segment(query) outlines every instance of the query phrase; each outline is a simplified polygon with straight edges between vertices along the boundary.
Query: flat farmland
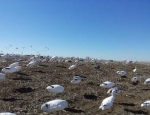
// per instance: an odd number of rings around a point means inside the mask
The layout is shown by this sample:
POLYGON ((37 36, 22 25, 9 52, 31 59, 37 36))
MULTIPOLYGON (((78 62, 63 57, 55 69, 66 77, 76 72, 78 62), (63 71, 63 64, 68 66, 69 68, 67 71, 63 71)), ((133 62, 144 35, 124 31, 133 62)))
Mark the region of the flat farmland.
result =
MULTIPOLYGON (((150 99, 150 85, 144 85, 145 80, 150 77, 150 65, 143 63, 125 64, 118 62, 111 62, 107 64, 101 63, 97 63, 100 67, 99 69, 95 69, 91 63, 87 63, 80 65, 78 65, 75 69, 71 70, 67 69, 74 63, 72 62, 46 62, 42 63, 40 62, 34 67, 27 67, 26 65, 28 62, 23 61, 19 63, 22 68, 19 72, 8 74, 7 75, 5 80, 0 80, 0 88, 1 86, 0 95, 0 101, 1 105, 0 108, 0 112, 10 112, 15 113, 18 115, 150 115, 150 110, 141 108, 140 104, 145 101, 150 99), (100 84, 106 81, 112 81, 115 83, 115 87, 121 87, 121 93, 115 95, 115 100, 113 106, 107 110, 102 111, 99 107, 101 104, 101 102, 107 97, 111 95, 107 94, 108 89, 100 87, 100 84), (67 100, 69 104, 69 108, 64 111, 59 111, 51 113, 48 113, 41 110, 41 105, 45 103, 55 99, 62 99, 67 100), (47 91, 46 87, 50 85, 54 85, 55 84, 59 84, 65 88, 64 92, 59 94, 53 94, 47 91), (78 84, 71 84, 71 81, 75 75, 79 75, 83 77, 83 81, 78 84), (140 79, 138 84, 132 84, 131 78, 138 75, 140 79), (123 70, 127 72, 126 77, 121 78, 121 76, 116 73, 119 70, 123 70), (135 74, 133 71, 134 67, 137 67, 137 71, 135 74)), ((0 69, 7 67, 14 62, 5 62, 0 64, 0 69)))

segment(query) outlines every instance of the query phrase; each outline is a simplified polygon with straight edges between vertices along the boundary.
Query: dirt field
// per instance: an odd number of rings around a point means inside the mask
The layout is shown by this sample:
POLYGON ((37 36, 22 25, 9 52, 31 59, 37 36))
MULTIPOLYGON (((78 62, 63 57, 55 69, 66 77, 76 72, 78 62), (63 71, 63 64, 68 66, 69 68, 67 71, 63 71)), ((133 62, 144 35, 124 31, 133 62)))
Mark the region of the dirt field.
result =
MULTIPOLYGON (((1 105, 0 108, 0 112, 10 112, 17 113, 17 115, 150 115, 150 110, 141 108, 140 105, 145 101, 150 99, 150 86, 145 86, 143 83, 146 78, 150 77, 150 66, 143 64, 131 64, 127 65, 119 63, 114 63, 104 64, 98 63, 101 69, 95 69, 92 64, 88 63, 83 65, 78 66, 75 70, 68 70, 68 67, 74 63, 67 62, 69 63, 60 62, 62 63, 53 62, 55 63, 39 63, 37 67, 31 68, 26 67, 27 62, 20 62, 21 67, 22 65, 22 69, 19 73, 8 74, 6 79, 0 81, 0 88, 1 86, 0 95, 0 101, 1 105), (113 105, 110 109, 103 111, 99 109, 100 103, 101 105, 102 100, 111 95, 107 94, 107 89, 101 88, 100 85, 103 82, 108 80, 115 82, 116 86, 120 87, 122 90, 120 94, 117 94, 113 105), (66 99, 69 103, 69 107, 66 111, 62 111, 51 113, 46 113, 40 110, 43 103, 54 99, 66 99), (61 85, 65 87, 64 93, 53 95, 46 90, 46 86, 57 84, 61 85), (71 81, 74 75, 80 75, 86 78, 82 81, 79 85, 71 84, 71 81), (137 74, 141 74, 140 82, 136 85, 131 84, 131 78, 137 74), (115 72, 118 70, 123 70, 127 71, 127 76, 121 79, 121 77, 115 72), (136 66, 138 70, 136 74, 131 70, 136 66)), ((5 62, 0 64, 0 69, 9 66, 12 62, 5 62)))

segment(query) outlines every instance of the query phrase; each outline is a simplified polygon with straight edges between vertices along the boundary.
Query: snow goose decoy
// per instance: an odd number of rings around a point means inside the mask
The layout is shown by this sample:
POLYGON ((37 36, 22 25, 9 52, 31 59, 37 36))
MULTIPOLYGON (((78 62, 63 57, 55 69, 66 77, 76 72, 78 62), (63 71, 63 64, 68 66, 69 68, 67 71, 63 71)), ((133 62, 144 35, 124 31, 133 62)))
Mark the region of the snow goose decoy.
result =
POLYGON ((145 102, 141 104, 141 107, 146 108, 150 108, 150 100, 149 100, 145 101, 145 102))
POLYGON ((137 69, 136 66, 133 70, 134 74, 137 70, 137 69))
POLYGON ((111 107, 113 104, 115 98, 114 95, 116 91, 114 90, 113 89, 111 95, 112 93, 112 95, 104 99, 101 104, 99 108, 100 109, 105 110, 111 107))
POLYGON ((139 79, 138 76, 136 76, 131 79, 132 83, 138 83, 139 79))
POLYGON ((130 64, 134 62, 130 60, 126 60, 126 64, 130 64))
POLYGON ((36 61, 32 60, 34 61, 28 62, 30 63, 25 66, 32 67, 36 64, 36 61))
POLYGON ((68 108, 68 102, 66 100, 56 99, 57 100, 53 100, 46 103, 41 106, 41 110, 51 112, 63 110, 63 109, 68 108))
POLYGON ((109 94, 110 94, 113 92, 111 91, 115 91, 114 94, 117 94, 121 92, 121 88, 117 87, 115 87, 110 89, 106 92, 109 94))
POLYGON ((53 62, 57 60, 59 58, 57 56, 53 56, 50 58, 50 62, 53 62))
POLYGON ((3 68, 2 71, 2 72, 7 73, 13 73, 17 71, 17 69, 13 67, 5 67, 7 68, 3 68))
POLYGON ((118 74, 122 76, 125 76, 126 75, 126 71, 117 71, 118 74))
POLYGON ((17 72, 21 70, 21 66, 17 66, 15 67, 17 72))
POLYGON ((104 83, 100 84, 101 87, 106 88, 110 88, 114 86, 116 84, 114 83, 109 81, 105 81, 107 82, 102 82, 104 83))
POLYGON ((42 60, 42 62, 46 62, 46 58, 42 60))
POLYGON ((64 87, 59 85, 52 85, 50 86, 49 86, 46 88, 49 92, 54 93, 62 93, 64 91, 64 87))
POLYGON ((108 64, 110 62, 105 62, 105 64, 108 64))
POLYGON ((72 81, 70 82, 73 84, 77 84, 81 82, 83 78, 79 76, 74 76, 72 81))
POLYGON ((146 85, 150 84, 150 78, 149 78, 145 80, 144 84, 146 85))
POLYGON ((75 64, 76 65, 72 65, 67 69, 71 70, 75 69, 77 65, 75 64))
POLYGON ((17 115, 14 113, 7 112, 4 112, 0 113, 0 115, 17 115))
POLYGON ((9 65, 10 68, 13 67, 19 66, 19 62, 14 62, 16 63, 12 63, 11 65, 9 65))

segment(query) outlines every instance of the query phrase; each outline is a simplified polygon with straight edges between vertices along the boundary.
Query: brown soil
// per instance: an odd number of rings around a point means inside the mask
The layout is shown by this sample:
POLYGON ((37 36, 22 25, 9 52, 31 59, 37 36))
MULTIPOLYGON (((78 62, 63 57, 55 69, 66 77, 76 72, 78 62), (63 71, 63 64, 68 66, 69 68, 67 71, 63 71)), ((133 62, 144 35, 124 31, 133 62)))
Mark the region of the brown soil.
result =
MULTIPOLYGON (((74 63, 67 62, 69 63, 60 62, 62 63, 53 62, 55 63, 39 63, 38 66, 31 68, 26 67, 27 62, 20 62, 21 67, 22 65, 22 70, 19 72, 11 74, 8 74, 6 79, 0 81, 0 88, 1 86, 0 95, 0 102, 1 104, 0 108, 0 112, 13 112, 18 114, 16 115, 77 115, 149 115, 150 110, 141 108, 140 105, 145 101, 150 99, 150 86, 146 86, 143 84, 145 79, 149 77, 150 73, 150 66, 143 64, 133 64, 125 65, 120 63, 114 62, 116 63, 103 64, 99 63, 100 68, 96 69, 89 63, 82 65, 78 66, 75 70, 68 70, 68 67, 74 63), (107 94, 107 89, 101 88, 99 85, 103 82, 108 80, 115 82, 116 86, 121 88, 122 90, 120 94, 117 94, 113 105, 110 109, 103 111, 99 109, 100 103, 101 105, 102 100, 111 95, 107 94), (69 103, 69 109, 65 111, 60 111, 52 113, 46 113, 40 110, 43 103, 54 99, 66 99, 69 103), (57 84, 61 85, 65 87, 64 93, 53 95, 46 90, 46 86, 57 84), (77 85, 71 83, 72 77, 77 74, 85 77, 83 81, 77 85), (141 78, 139 83, 135 85, 131 83, 131 78, 137 74, 141 74, 141 78), (115 72, 118 70, 123 70, 127 71, 126 77, 122 78, 115 72), (139 69, 136 74, 132 71, 135 66, 139 69)), ((1 69, 7 66, 13 62, 9 62, 5 63, 1 63, 0 68, 1 69)))

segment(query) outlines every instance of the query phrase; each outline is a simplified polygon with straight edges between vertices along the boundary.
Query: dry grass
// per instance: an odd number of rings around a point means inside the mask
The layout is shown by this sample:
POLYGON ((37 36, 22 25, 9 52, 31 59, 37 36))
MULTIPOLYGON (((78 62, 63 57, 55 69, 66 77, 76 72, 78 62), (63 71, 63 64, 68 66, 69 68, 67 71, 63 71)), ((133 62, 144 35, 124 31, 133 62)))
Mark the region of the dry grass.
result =
MULTIPOLYGON (((0 83, 1 88, 0 93, 0 104, 1 102, 0 110, 1 112, 6 111, 18 113, 18 115, 46 115, 44 114, 51 115, 148 115, 150 112, 150 110, 141 109, 140 104, 143 102, 150 99, 150 86, 143 85, 144 80, 149 77, 150 73, 150 66, 143 64, 136 64, 124 65, 120 63, 115 63, 103 64, 99 63, 100 69, 96 69, 89 63, 80 66, 73 70, 67 70, 71 63, 46 63, 38 64, 38 66, 30 69, 25 66, 26 62, 21 62, 22 68, 23 68, 20 72, 7 75, 6 80, 2 80, 0 83), (110 96, 106 93, 108 89, 104 89, 99 86, 101 82, 107 81, 105 80, 114 81, 117 86, 122 88, 122 92, 116 96, 116 98, 113 107, 110 109, 103 111, 98 108, 100 105, 103 99, 110 96), (42 104, 46 102, 57 98, 64 99, 69 101, 69 108, 66 112, 62 111, 51 113, 45 113, 40 110, 42 104), (56 96, 50 94, 46 89, 47 85, 57 84, 61 85, 65 87, 65 91, 61 94, 57 94, 56 96), (132 71, 135 66, 138 68, 138 74, 142 74, 141 80, 140 80, 139 84, 135 85, 131 84, 131 78, 136 75, 132 71), (75 85, 70 83, 74 75, 77 74, 86 77, 79 85, 75 85), (116 70, 123 70, 127 71, 127 77, 120 80, 120 76, 116 74, 116 70)), ((3 63, 0 66, 1 69, 7 66, 13 62, 9 62, 3 63)))

